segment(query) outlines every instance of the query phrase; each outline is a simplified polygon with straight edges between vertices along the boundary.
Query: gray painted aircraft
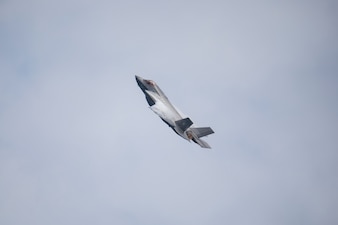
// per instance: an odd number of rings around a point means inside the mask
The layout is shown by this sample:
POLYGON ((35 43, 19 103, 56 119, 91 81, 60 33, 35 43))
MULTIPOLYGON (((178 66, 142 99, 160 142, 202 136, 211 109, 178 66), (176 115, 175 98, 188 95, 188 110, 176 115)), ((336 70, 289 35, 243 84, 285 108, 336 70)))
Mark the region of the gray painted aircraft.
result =
POLYGON ((160 118, 180 136, 189 141, 191 140, 199 145, 204 148, 210 148, 210 146, 204 141, 200 138, 203 137, 211 134, 215 132, 209 127, 195 127, 189 117, 184 116, 184 114, 180 112, 180 110, 173 105, 171 103, 167 97, 164 93, 154 81, 145 79, 139 76, 135 76, 138 85, 142 90, 149 105, 151 110, 157 114, 160 118))

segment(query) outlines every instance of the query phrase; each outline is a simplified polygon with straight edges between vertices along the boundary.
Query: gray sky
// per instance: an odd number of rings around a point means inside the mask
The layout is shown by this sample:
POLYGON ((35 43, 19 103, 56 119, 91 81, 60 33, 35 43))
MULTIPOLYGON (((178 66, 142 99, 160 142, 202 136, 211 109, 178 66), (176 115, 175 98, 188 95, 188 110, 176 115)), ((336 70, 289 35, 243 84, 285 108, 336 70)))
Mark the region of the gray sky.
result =
POLYGON ((96 1, 61 0, 57 1, 30 0, 0 1, 0 225, 115 224, 141 224, 278 225, 332 225, 338 223, 338 115, 338 5, 336 1, 96 1), (205 139, 214 149, 206 150, 177 136, 149 109, 142 93, 135 81, 134 74, 155 80, 171 100, 199 126, 212 126, 216 133, 205 139))

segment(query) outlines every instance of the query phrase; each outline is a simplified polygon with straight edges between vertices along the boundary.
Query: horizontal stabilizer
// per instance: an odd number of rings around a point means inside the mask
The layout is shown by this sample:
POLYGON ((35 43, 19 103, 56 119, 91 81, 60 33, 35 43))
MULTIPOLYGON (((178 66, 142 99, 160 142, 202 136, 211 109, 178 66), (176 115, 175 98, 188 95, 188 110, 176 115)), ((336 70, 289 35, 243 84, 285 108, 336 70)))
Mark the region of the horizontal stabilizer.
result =
POLYGON ((198 138, 206 136, 211 134, 215 132, 209 127, 199 127, 197 128, 191 128, 192 131, 198 138))
POLYGON ((175 123, 182 131, 186 131, 193 123, 190 119, 191 118, 186 118, 184 119, 183 119, 175 121, 175 123))

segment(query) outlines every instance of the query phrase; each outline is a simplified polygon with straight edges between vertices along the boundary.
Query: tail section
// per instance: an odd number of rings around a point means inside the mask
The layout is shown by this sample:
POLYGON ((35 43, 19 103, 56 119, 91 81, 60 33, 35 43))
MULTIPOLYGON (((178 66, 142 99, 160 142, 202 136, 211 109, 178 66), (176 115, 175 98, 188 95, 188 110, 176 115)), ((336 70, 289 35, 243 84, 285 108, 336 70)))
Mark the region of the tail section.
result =
POLYGON ((214 133, 214 131, 209 127, 202 127, 198 128, 192 127, 192 129, 191 127, 187 133, 187 136, 192 140, 203 148, 211 148, 208 143, 200 138, 208 135, 214 133))
POLYGON ((186 118, 179 120, 175 121, 175 123, 183 132, 187 130, 193 123, 190 119, 191 118, 186 117, 188 118, 186 118))
POLYGON ((193 141, 199 145, 203 148, 211 148, 209 144, 200 138, 214 133, 214 131, 209 127, 192 127, 190 126, 194 123, 188 117, 183 119, 175 121, 176 126, 182 131, 185 132, 188 139, 193 141))
POLYGON ((214 131, 209 127, 200 127, 196 128, 190 128, 192 131, 198 138, 206 136, 214 133, 214 131))
POLYGON ((192 140, 203 148, 209 148, 210 149, 211 148, 209 144, 203 140, 199 138, 195 138, 192 140))

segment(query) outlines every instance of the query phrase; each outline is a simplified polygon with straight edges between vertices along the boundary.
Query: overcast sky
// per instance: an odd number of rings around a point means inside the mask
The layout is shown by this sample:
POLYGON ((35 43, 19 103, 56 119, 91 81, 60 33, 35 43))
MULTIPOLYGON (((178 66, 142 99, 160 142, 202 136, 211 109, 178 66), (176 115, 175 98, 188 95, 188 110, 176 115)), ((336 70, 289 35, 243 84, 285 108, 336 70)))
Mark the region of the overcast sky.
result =
POLYGON ((249 1, 148 1, 10 0, 2 0, 0 4, 0 225, 71 225, 75 224, 164 225, 190 224, 201 225, 319 225, 338 225, 338 36, 338 4, 335 0, 249 1), (135 82, 135 74, 156 81, 172 102, 200 126, 211 126, 216 133, 204 139, 212 146, 211 150, 204 149, 179 137, 149 109, 143 94, 135 82))

